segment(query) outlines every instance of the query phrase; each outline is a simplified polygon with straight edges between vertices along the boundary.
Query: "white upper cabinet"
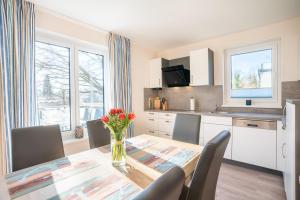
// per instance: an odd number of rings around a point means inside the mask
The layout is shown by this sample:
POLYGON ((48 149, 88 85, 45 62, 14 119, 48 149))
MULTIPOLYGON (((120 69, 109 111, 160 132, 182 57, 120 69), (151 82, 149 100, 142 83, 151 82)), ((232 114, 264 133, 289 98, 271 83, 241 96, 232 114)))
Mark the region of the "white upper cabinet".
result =
POLYGON ((167 60, 166 60, 162 58, 157 58, 155 59, 151 59, 149 62, 149 68, 146 83, 146 88, 160 88, 163 86, 162 79, 162 66, 163 68, 166 64, 167 66, 167 60))
POLYGON ((190 52, 190 84, 191 86, 212 85, 214 84, 213 55, 213 51, 207 48, 202 48, 204 49, 195 50, 190 52))

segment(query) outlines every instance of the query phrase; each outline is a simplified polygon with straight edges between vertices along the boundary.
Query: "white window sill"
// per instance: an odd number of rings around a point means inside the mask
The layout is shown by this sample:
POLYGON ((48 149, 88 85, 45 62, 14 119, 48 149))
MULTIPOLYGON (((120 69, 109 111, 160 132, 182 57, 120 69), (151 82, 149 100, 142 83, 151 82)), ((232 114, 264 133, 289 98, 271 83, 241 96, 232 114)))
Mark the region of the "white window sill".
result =
POLYGON ((67 133, 63 133, 62 136, 63 143, 64 145, 76 143, 80 142, 84 142, 88 140, 88 135, 85 133, 83 138, 74 138, 76 137, 72 134, 67 133))

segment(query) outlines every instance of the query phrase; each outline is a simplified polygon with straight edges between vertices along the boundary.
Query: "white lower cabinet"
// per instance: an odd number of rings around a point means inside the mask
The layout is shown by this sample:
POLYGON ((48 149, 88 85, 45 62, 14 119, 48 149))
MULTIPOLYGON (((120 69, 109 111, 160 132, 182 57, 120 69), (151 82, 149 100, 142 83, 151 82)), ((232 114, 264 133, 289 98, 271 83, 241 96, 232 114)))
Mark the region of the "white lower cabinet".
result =
MULTIPOLYGON (((231 126, 216 124, 203 123, 203 128, 204 134, 203 138, 204 142, 204 145, 217 135, 224 130, 228 130, 228 131, 232 132, 232 128, 231 126)), ((232 136, 230 139, 224 155, 224 158, 229 159, 231 159, 232 155, 231 149, 232 147, 232 136)))
POLYGON ((272 169, 276 169, 276 130, 271 130, 252 128, 243 127, 239 127, 233 126, 233 132, 232 155, 232 159, 238 161, 259 166, 272 169))
POLYGON ((158 112, 147 112, 146 115, 147 116, 145 126, 146 124, 146 134, 147 134, 164 138, 172 138, 173 129, 175 120, 176 114, 172 113, 158 112))

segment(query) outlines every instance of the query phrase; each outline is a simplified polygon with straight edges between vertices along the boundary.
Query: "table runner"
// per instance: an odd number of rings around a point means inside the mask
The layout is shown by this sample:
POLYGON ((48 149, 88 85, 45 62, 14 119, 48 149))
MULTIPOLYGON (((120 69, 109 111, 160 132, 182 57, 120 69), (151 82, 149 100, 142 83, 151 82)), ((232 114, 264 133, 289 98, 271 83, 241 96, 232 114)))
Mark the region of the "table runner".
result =
MULTIPOLYGON (((65 191, 42 199, 49 199, 53 200, 64 199, 88 199, 86 198, 95 199, 113 199, 117 196, 120 199, 125 199, 130 198, 138 193, 141 189, 132 182, 111 168, 97 160, 92 160, 90 156, 86 156, 85 152, 72 156, 63 158, 29 168, 12 173, 6 176, 6 180, 9 192, 11 198, 14 199, 44 188, 48 186, 55 186, 67 179, 76 177, 77 176, 87 180, 79 182, 68 188, 62 189, 65 191), (92 176, 83 175, 84 173, 93 170, 97 173, 92 173, 92 176)), ((60 184, 59 187, 64 186, 64 184, 60 184)))
POLYGON ((126 149, 127 155, 141 163, 159 172, 163 173, 175 166, 183 167, 187 162, 197 155, 198 152, 191 149, 186 148, 178 146, 174 146, 174 144, 167 144, 165 140, 157 140, 157 138, 153 139, 149 138, 142 138, 136 137, 138 138, 132 138, 128 140, 126 144, 127 145, 126 149))

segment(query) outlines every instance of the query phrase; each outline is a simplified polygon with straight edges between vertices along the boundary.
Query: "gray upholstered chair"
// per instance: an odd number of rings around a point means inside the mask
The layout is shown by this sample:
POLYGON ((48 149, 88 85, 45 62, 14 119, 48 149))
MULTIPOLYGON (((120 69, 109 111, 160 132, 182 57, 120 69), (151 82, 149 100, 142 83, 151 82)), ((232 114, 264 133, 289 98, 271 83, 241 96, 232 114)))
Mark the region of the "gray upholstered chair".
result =
POLYGON ((199 144, 199 137, 200 125, 201 117, 200 115, 182 114, 177 114, 176 117, 173 132, 173 136, 172 136, 174 140, 183 141, 181 142, 186 142, 194 144, 199 144))
POLYGON ((89 139, 90 148, 96 148, 110 144, 110 135, 109 130, 104 128, 103 123, 99 120, 90 120, 92 121, 87 121, 87 127, 89 139))
POLYGON ((184 183, 185 179, 185 175, 183 170, 179 167, 174 167, 168 171, 151 184, 146 188, 139 194, 133 199, 136 200, 178 200, 180 196, 184 183))
POLYGON ((189 187, 184 186, 181 196, 181 200, 214 200, 215 198, 216 187, 220 169, 224 154, 230 138, 230 131, 223 131, 207 143, 202 152, 199 160, 196 167, 189 187))
POLYGON ((41 126, 21 128, 13 129, 12 132, 12 157, 13 171, 15 171, 32 166, 53 160, 64 157, 65 156, 64 151, 60 128, 59 125, 52 125, 50 126, 41 126))

